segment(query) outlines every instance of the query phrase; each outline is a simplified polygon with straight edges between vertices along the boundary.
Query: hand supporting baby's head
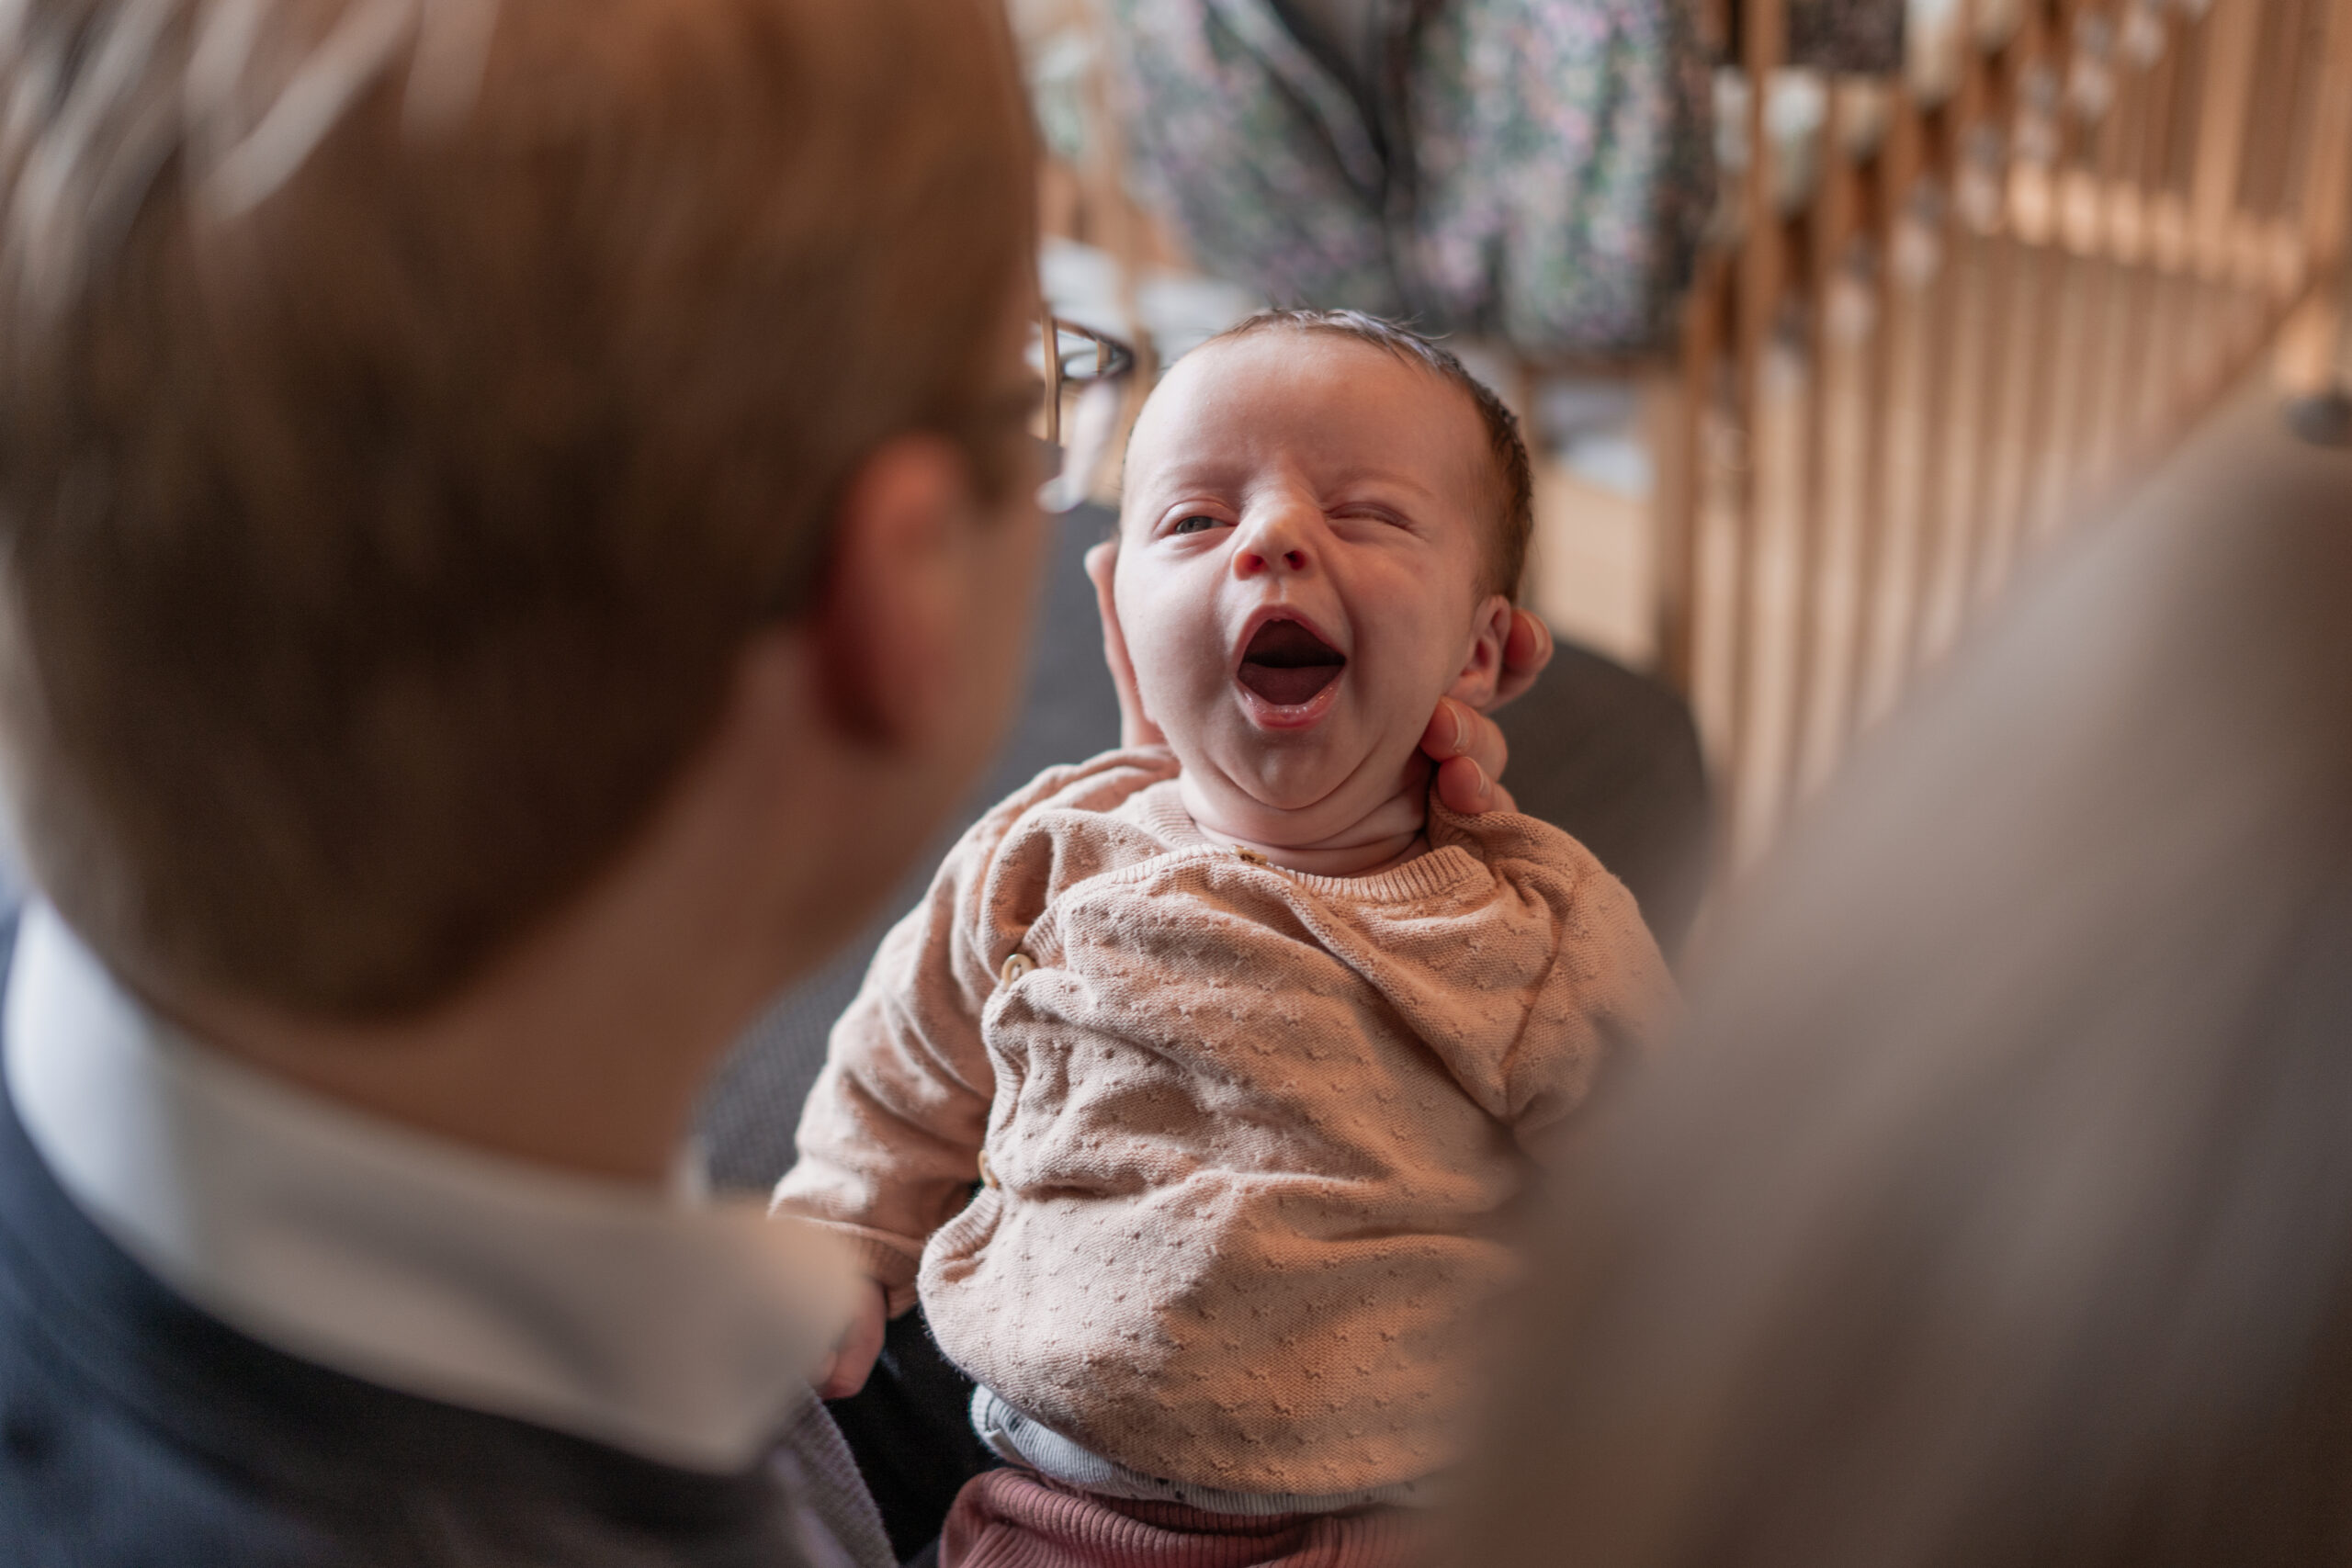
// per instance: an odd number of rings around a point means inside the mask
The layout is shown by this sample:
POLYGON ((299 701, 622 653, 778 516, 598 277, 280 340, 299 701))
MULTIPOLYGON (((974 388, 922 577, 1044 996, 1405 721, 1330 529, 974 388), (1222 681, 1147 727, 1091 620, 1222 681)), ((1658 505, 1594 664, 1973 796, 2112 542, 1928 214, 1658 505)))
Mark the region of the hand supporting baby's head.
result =
POLYGON ((1402 853, 1422 830, 1428 773, 1419 743, 1441 696, 1484 707, 1493 698, 1532 522, 1527 458, 1513 417, 1449 355, 1406 332, 1350 312, 1278 312, 1257 318, 1180 360, 1152 395, 1127 452, 1114 600, 1143 705, 1182 761, 1187 805, 1205 830, 1267 849, 1306 870, 1363 871, 1402 853))

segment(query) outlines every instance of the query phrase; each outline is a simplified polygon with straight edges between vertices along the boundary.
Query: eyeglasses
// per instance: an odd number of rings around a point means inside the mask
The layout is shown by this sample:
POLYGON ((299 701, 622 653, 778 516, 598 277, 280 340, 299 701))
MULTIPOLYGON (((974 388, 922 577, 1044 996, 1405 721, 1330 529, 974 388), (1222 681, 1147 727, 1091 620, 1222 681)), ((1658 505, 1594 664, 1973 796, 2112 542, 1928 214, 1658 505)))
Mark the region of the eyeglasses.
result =
POLYGON ((1027 357, 1041 378, 1041 434, 1047 442, 1064 448, 1060 472, 1041 488, 1037 501, 1046 511, 1062 513, 1085 502, 1117 428, 1124 384, 1136 367, 1136 354, 1128 344, 1105 333, 1057 316, 1046 308, 1032 331, 1027 357), (1065 421, 1065 400, 1075 392, 1075 404, 1065 421), (1049 355, 1044 347, 1049 340, 1055 348, 1049 355))

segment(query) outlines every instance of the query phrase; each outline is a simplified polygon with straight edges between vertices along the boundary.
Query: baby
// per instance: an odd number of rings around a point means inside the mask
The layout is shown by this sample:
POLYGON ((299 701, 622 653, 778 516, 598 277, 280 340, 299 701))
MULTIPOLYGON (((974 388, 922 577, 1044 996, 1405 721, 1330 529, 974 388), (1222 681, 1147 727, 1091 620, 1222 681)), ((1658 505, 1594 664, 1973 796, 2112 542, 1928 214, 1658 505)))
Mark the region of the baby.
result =
POLYGON ((1524 1183, 1530 1141, 1577 1106, 1604 1052, 1645 1031, 1670 987, 1632 897, 1568 835, 1518 814, 1453 815, 1436 797, 1419 742, 1442 695, 1481 708, 1493 699, 1531 522, 1526 460, 1512 416, 1448 354, 1401 330, 1350 312, 1261 315, 1182 358, 1148 400, 1129 446, 1112 602, 1144 714, 1166 742, 1050 771, 979 821, 948 857, 923 904, 890 933, 832 1041, 776 1203, 852 1238, 893 1314, 921 1300, 940 1346, 979 1382, 974 1421, 998 1453, 1070 1489, 1233 1515, 1325 1513, 1407 1501, 1448 1461, 1472 1364, 1475 1314, 1513 1271, 1499 1217, 1524 1183))

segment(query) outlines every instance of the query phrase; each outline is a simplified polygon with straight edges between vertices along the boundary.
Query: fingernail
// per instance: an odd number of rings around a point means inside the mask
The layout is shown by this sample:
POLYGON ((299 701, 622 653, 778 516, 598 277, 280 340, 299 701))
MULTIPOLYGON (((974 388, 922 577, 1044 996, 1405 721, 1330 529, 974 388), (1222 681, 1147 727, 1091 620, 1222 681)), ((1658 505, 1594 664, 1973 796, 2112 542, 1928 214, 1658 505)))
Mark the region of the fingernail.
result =
POLYGON ((1457 756, 1466 750, 1466 726, 1460 705, 1449 698, 1444 699, 1447 710, 1453 722, 1453 735, 1451 749, 1457 756))
POLYGON ((1475 759, 1470 759, 1476 780, 1477 795, 1483 800, 1491 795, 1492 784, 1491 781, 1475 759))

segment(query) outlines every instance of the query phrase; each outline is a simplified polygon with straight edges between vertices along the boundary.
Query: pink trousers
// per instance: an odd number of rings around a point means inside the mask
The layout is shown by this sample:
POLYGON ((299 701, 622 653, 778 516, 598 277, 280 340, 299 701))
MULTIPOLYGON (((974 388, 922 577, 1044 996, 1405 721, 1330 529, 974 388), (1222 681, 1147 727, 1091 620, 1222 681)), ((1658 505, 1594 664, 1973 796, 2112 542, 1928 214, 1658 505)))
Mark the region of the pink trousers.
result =
POLYGON ((1178 1504, 1098 1497, 1015 1468, 984 1472, 963 1487, 944 1526, 940 1568, 1416 1568, 1428 1559, 1430 1539, 1421 1517, 1412 1510, 1382 1506, 1341 1515, 1289 1515, 1256 1517, 1213 1514, 1178 1504))

